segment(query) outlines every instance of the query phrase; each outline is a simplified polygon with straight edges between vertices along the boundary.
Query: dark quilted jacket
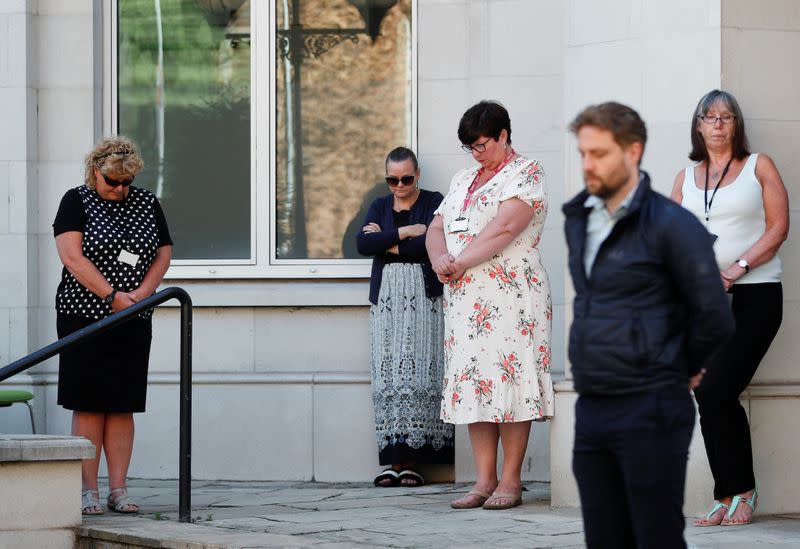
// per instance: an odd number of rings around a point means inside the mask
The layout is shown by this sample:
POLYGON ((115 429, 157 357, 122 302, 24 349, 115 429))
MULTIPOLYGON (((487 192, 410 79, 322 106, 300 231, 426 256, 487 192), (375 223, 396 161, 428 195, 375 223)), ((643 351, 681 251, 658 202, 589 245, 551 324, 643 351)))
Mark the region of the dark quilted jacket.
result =
POLYGON ((569 354, 576 391, 580 394, 607 395, 633 393, 688 381, 688 377, 698 372, 733 333, 734 322, 731 310, 723 289, 709 234, 692 214, 651 189, 649 177, 645 174, 624 217, 619 220, 608 237, 601 245, 591 271, 591 276, 587 278, 583 261, 587 219, 590 209, 585 207, 586 191, 580 193, 562 208, 566 216, 565 229, 569 252, 569 267, 575 290, 573 320, 569 337, 569 354))

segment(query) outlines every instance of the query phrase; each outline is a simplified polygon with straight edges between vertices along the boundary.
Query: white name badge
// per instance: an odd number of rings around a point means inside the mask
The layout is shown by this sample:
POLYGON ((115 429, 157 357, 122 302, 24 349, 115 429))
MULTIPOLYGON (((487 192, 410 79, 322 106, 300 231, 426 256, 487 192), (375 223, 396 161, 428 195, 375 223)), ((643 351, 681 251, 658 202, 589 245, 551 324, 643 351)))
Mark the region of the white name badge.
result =
POLYGON ((453 233, 457 233, 462 232, 467 230, 469 225, 469 219, 461 217, 453 220, 449 225, 449 232, 453 233))
POLYGON ((124 249, 122 249, 118 258, 118 261, 128 264, 133 267, 135 267, 139 259, 139 255, 131 253, 124 249))

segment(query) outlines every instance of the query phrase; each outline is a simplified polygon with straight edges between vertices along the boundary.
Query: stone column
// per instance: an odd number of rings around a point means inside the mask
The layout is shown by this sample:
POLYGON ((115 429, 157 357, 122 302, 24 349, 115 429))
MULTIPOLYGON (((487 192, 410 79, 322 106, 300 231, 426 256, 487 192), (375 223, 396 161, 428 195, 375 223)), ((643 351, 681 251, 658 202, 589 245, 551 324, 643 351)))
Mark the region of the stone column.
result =
MULTIPOLYGON (((791 216, 795 222, 799 213, 800 167, 797 161, 797 144, 800 139, 800 78, 794 68, 796 52, 800 49, 800 15, 795 1, 783 0, 755 3, 738 0, 722 0, 722 87, 735 95, 742 108, 752 152, 767 154, 773 159, 788 190, 791 216)), ((756 480, 760 496, 759 511, 765 513, 800 513, 800 484, 788 480, 794 477, 793 465, 800 457, 800 445, 793 434, 800 409, 800 372, 797 368, 797 357, 800 352, 800 342, 796 336, 800 322, 800 288, 797 283, 800 273, 798 230, 796 222, 779 252, 783 267, 784 306, 782 327, 742 399, 750 419, 756 480)))
MULTIPOLYGON (((37 128, 36 49, 35 1, 11 0, 0 3, 0 118, 3 122, 0 126, 0 367, 33 351, 32 340, 36 331, 36 315, 38 279, 37 241, 34 233, 37 220, 37 178, 36 165, 38 142, 37 128)), ((27 414, 7 413, 0 420, 0 430, 27 432, 27 414)), ((30 389, 30 376, 22 373, 2 386, 30 389)))

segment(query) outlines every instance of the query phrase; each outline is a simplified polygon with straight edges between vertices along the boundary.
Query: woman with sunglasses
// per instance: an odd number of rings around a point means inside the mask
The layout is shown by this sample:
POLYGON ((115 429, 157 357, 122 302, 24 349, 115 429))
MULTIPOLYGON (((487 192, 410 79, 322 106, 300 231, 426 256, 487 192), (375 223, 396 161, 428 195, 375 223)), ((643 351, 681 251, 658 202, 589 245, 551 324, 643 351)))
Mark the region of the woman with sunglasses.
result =
POLYGON ((454 454, 454 429, 439 419, 439 406, 443 369, 441 284, 432 270, 425 246, 426 230, 443 198, 440 193, 418 188, 420 172, 415 154, 407 148, 399 147, 390 152, 385 161, 386 180, 391 193, 374 201, 368 210, 363 228, 356 238, 359 253, 373 257, 370 291, 370 325, 372 368, 372 386, 379 464, 387 468, 374 479, 375 486, 421 486, 425 481, 417 470, 417 464, 452 464, 454 454))
POLYGON ((776 253, 789 234, 789 205, 787 192, 775 164, 768 155, 750 153, 742 112, 734 96, 725 91, 713 90, 700 99, 691 119, 691 149, 689 158, 696 163, 677 173, 671 198, 696 215, 714 238, 714 249, 723 285, 730 295, 736 326, 735 335, 715 358, 699 386, 694 391, 699 410, 701 430, 714 482, 714 504, 706 516, 695 521, 695 526, 737 525, 750 523, 757 504, 757 496, 750 431, 746 412, 738 398, 749 384, 778 331, 782 321, 781 261, 776 253))
MULTIPOLYGON (((116 312, 120 311, 153 294, 165 275, 171 259, 172 243, 164 215, 156 197, 147 190, 130 185, 143 168, 143 161, 134 144, 126 138, 117 136, 102 139, 85 158, 84 185, 68 190, 62 199, 53 225, 57 250, 64 267, 56 295, 57 335, 62 338, 116 312)), ((105 451, 110 489, 107 502, 110 510, 123 513, 136 513, 140 507, 128 497, 126 483, 134 436, 133 413, 145 411, 148 364, 152 332, 151 310, 98 336, 61 353, 59 365, 58 403, 72 411, 72 435, 88 438, 96 446, 95 458, 82 461, 82 512, 86 515, 102 514, 97 479, 100 454, 105 451)))
POLYGON ((517 154, 511 145, 511 125, 507 110, 495 101, 483 101, 466 110, 459 123, 458 136, 463 148, 479 165, 459 171, 453 178, 449 190, 428 230, 427 245, 434 270, 445 286, 445 374, 441 416, 447 423, 468 424, 478 479, 468 494, 450 503, 453 508, 507 509, 521 504, 521 472, 532 421, 543 421, 553 417, 554 395, 550 372, 552 305, 549 284, 538 247, 547 212, 547 197, 544 172, 539 162, 517 154), (503 441, 503 462, 501 479, 497 478, 498 442, 503 441))

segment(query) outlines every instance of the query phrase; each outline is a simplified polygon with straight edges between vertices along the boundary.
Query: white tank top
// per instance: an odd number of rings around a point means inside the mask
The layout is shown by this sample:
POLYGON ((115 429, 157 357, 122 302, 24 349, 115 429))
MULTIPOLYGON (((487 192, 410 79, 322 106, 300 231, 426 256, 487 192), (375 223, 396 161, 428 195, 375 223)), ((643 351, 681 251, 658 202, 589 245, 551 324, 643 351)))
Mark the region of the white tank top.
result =
MULTIPOLYGON (((764 234, 766 226, 761 185, 756 177, 755 172, 758 154, 751 154, 738 177, 731 183, 718 189, 708 213, 708 224, 706 222, 704 191, 696 186, 694 174, 694 166, 686 167, 682 193, 682 206, 691 212, 706 226, 709 232, 718 236, 714 244, 714 249, 719 269, 724 271, 735 262, 764 234)), ((737 280, 736 284, 779 282, 782 270, 780 258, 776 255, 767 262, 754 268, 737 280)), ((713 186, 708 191, 708 200, 712 198, 713 186)))

